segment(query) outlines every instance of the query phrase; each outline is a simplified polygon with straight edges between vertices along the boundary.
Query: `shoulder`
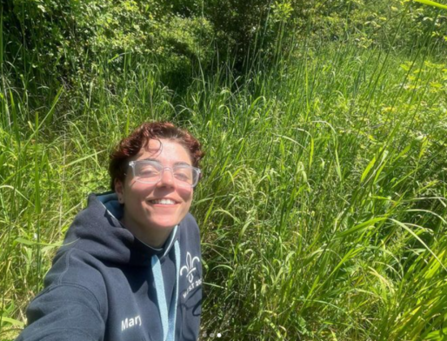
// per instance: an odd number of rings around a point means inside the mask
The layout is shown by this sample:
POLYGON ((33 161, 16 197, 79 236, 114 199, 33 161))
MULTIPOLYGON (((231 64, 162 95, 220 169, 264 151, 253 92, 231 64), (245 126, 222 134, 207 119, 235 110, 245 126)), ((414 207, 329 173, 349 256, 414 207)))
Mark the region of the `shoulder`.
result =
POLYGON ((60 290, 65 287, 68 293, 76 287, 79 291, 89 292, 99 304, 101 310, 103 310, 107 298, 105 281, 102 273, 105 266, 99 261, 82 250, 72 249, 59 251, 54 260, 53 265, 45 278, 45 291, 50 291, 57 287, 60 290))
POLYGON ((190 236, 200 238, 200 231, 197 223, 195 219, 192 215, 192 214, 188 213, 185 217, 180 223, 180 231, 190 236))
POLYGON ((186 226, 186 228, 196 229, 199 230, 197 223, 195 219, 191 213, 188 213, 185 217, 181 222, 180 224, 186 226))
POLYGON ((53 261, 53 265, 48 274, 47 277, 52 283, 55 282, 59 284, 66 282, 73 282, 73 281, 82 283, 94 281, 101 281, 101 270, 105 265, 87 252, 75 248, 63 249, 63 248, 58 251, 53 261))
POLYGON ((81 340, 100 340, 104 334, 105 321, 108 314, 104 302, 100 302, 95 294, 85 287, 79 284, 60 283, 51 285, 38 294, 28 306, 27 311, 28 325, 21 335, 18 340, 64 340, 68 341, 81 340))

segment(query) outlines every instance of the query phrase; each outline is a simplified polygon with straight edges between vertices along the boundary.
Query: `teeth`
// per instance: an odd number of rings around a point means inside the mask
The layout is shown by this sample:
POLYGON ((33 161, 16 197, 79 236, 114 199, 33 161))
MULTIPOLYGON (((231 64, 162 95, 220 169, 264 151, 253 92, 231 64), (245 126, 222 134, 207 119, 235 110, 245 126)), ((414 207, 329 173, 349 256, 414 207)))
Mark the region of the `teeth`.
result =
POLYGON ((159 204, 172 205, 176 203, 173 200, 169 199, 162 199, 158 200, 151 200, 150 202, 154 204, 159 204))

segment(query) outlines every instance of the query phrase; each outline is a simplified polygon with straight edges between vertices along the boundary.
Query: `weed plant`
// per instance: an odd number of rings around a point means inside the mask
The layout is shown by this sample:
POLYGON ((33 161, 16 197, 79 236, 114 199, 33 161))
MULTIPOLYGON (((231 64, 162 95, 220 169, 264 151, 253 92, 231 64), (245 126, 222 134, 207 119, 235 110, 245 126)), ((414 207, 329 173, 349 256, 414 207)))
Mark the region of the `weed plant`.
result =
POLYGON ((446 174, 447 120, 447 65, 431 55, 429 48, 408 54, 377 49, 362 49, 350 41, 319 45, 303 41, 286 56, 279 56, 274 68, 264 69, 262 62, 256 63, 243 79, 237 77, 230 66, 218 66, 211 78, 197 71, 197 76, 181 97, 162 84, 156 65, 129 62, 118 79, 110 79, 107 60, 97 61, 98 75, 85 85, 82 78, 71 88, 65 87, 27 91, 31 84, 25 83, 21 90, 8 85, 8 68, 2 69, 0 136, 0 289, 1 295, 0 340, 12 340, 26 322, 24 312, 29 300, 40 291, 52 258, 75 214, 84 207, 88 193, 108 190, 108 154, 114 144, 134 127, 147 120, 171 120, 189 129, 201 139, 207 153, 203 166, 204 178, 197 188, 192 211, 201 227, 205 276, 202 340, 213 339, 219 332, 224 340, 441 340, 447 332, 446 232, 447 194, 446 174))

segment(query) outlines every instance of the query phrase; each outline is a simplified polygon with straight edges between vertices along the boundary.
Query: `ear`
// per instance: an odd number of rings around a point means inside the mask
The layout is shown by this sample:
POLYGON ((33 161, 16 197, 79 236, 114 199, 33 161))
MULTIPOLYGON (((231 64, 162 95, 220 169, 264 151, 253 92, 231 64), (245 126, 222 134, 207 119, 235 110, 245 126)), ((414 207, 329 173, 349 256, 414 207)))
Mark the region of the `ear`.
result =
POLYGON ((118 200, 120 204, 124 204, 124 185, 122 181, 118 179, 115 179, 114 185, 115 189, 115 193, 117 194, 118 200))

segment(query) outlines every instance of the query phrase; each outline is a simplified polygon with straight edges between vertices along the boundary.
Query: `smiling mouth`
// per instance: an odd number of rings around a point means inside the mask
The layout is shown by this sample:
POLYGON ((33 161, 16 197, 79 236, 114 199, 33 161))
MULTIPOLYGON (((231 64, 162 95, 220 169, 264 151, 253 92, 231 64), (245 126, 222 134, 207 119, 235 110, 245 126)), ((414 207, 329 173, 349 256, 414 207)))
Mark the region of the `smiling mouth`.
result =
POLYGON ((150 200, 149 203, 154 204, 173 205, 177 204, 176 203, 176 202, 170 199, 159 199, 157 200, 150 200))

